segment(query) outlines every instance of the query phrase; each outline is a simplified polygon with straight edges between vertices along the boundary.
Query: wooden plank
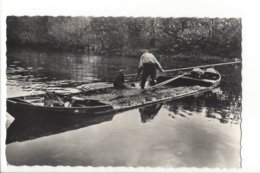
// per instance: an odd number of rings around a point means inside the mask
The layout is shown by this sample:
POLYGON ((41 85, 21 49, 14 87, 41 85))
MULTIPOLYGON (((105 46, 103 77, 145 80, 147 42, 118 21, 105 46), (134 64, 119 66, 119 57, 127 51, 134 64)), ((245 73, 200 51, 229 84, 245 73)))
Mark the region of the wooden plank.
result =
POLYGON ((223 63, 213 64, 205 65, 190 67, 175 69, 164 70, 166 71, 164 72, 173 72, 177 71, 190 70, 196 68, 204 68, 211 67, 215 66, 213 67, 218 66, 227 65, 241 63, 241 61, 236 61, 238 62, 233 62, 223 63))
POLYGON ((183 74, 178 76, 165 81, 155 85, 144 90, 148 90, 160 87, 161 86, 165 85, 177 79, 178 79, 183 76, 190 73, 191 72, 187 72, 183 74))
MULTIPOLYGON (((243 61, 237 61, 235 62, 219 63, 215 64, 211 64, 198 66, 188 67, 175 69, 171 69, 165 70, 165 73, 172 72, 181 71, 190 70, 196 68, 204 68, 216 66, 228 65, 241 63, 243 61)), ((129 74, 127 75, 123 75, 126 77, 130 77, 138 75, 136 74, 129 74)))

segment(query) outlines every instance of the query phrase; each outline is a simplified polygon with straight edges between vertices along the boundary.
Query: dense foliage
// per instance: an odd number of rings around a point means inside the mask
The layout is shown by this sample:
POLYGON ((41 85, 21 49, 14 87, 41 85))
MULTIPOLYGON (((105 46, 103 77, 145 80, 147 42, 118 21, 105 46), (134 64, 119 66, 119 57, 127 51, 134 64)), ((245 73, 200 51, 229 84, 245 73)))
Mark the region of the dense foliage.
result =
POLYGON ((14 46, 45 47, 47 48, 69 50, 70 51, 84 51, 88 53, 103 54, 113 54, 136 55, 138 49, 146 48, 160 54, 204 54, 217 56, 236 57, 240 58, 241 54, 241 19, 231 18, 146 18, 110 17, 54 17, 44 16, 26 17, 28 16, 21 17, 9 16, 7 19, 7 46, 14 46))

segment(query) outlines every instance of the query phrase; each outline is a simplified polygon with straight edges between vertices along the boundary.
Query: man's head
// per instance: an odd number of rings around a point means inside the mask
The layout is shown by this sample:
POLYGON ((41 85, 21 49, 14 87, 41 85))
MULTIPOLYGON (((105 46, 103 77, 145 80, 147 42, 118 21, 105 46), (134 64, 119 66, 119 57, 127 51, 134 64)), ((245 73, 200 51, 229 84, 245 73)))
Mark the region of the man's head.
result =
POLYGON ((140 52, 140 56, 141 56, 145 53, 146 53, 150 52, 146 49, 141 49, 140 52))

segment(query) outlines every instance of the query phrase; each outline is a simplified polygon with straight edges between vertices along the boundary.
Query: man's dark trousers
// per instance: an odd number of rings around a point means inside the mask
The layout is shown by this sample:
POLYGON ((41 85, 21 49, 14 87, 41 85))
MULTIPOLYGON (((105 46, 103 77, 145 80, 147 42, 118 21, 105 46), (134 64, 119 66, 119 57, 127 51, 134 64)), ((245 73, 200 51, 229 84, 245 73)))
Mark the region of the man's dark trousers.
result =
POLYGON ((141 82, 141 88, 144 89, 145 84, 148 77, 151 76, 152 84, 155 84, 155 81, 154 83, 156 76, 156 64, 152 63, 144 63, 143 66, 143 70, 141 82))

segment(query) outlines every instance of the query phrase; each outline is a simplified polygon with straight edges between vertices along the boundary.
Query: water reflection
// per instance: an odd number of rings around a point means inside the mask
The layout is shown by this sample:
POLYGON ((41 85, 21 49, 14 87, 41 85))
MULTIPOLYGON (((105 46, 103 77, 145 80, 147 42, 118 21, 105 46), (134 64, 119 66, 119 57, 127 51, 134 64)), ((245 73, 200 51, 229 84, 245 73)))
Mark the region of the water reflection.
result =
MULTIPOLYGON (((91 116, 78 118, 62 119, 32 119, 20 120, 16 120, 8 127, 7 132, 6 144, 14 142, 20 142, 39 138, 40 137, 48 136, 57 134, 86 127, 99 124, 105 122, 112 121, 112 120, 116 114, 105 114, 107 115, 91 116)), ((163 103, 159 104, 155 104, 139 108, 141 118, 141 122, 144 123, 150 121, 152 121, 162 107, 163 103)))
POLYGON ((163 103, 159 104, 155 104, 147 106, 142 107, 138 109, 140 113, 141 121, 143 123, 145 123, 154 119, 154 118, 158 113, 161 108, 162 108, 163 104, 163 103))
POLYGON ((21 142, 23 141, 35 139, 40 137, 52 135, 62 133, 68 131, 79 129, 81 128, 99 124, 105 122, 113 120, 114 114, 106 114, 108 115, 92 116, 79 118, 63 119, 54 119, 50 120, 46 119, 37 120, 29 119, 23 121, 21 120, 16 120, 11 124, 7 130, 7 134, 6 143, 7 144, 14 142, 21 142))
POLYGON ((61 52, 27 49, 20 49, 8 49, 7 54, 7 81, 8 97, 13 96, 25 94, 37 94, 38 92, 46 90, 53 87, 74 87, 83 84, 102 81, 113 81, 115 74, 119 69, 123 69, 127 73, 134 73, 136 68, 136 64, 138 64, 138 59, 125 57, 115 57, 111 58, 109 57, 91 56, 84 54, 74 54, 67 52, 61 52), (17 94, 19 90, 21 94, 17 94))
POLYGON ((105 57, 95 56, 91 56, 84 54, 74 54, 66 52, 37 51, 30 49, 13 49, 7 51, 7 69, 8 79, 25 80, 26 82, 26 78, 32 78, 36 81, 47 82, 54 80, 69 80, 91 82, 98 79, 106 80, 111 81, 114 76, 114 73, 120 69, 124 69, 126 73, 131 73, 135 71, 136 65, 138 63, 138 59, 133 58, 119 57, 113 57, 113 59, 105 57))
MULTIPOLYGON (((165 108, 167 109, 175 115, 169 114, 172 118, 176 118, 176 116, 180 116, 184 118, 188 117, 186 115, 191 116, 195 114, 201 114, 205 115, 205 117, 209 118, 213 118, 219 120, 219 122, 224 123, 239 124, 241 119, 241 110, 236 101, 233 102, 229 102, 228 100, 220 100, 218 99, 219 95, 215 91, 211 91, 199 96, 193 96, 173 101, 168 102, 165 104, 165 108)), ((217 88, 216 90, 218 91, 221 89, 217 88)))

